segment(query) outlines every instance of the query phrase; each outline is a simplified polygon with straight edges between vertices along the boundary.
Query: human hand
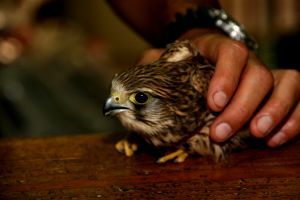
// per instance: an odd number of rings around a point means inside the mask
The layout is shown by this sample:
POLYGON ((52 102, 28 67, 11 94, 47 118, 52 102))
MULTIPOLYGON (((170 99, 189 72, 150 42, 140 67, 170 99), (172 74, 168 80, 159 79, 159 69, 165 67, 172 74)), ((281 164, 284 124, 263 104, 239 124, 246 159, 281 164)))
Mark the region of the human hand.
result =
MULTIPOLYGON (((197 30, 183 35, 181 39, 190 39, 199 49, 202 55, 216 65, 216 69, 208 90, 207 101, 210 108, 214 111, 221 112, 211 127, 211 138, 218 142, 222 142, 228 139, 249 121, 252 134, 257 137, 264 137, 268 136, 268 145, 274 147, 284 143, 299 133, 300 125, 295 122, 300 121, 300 113, 299 98, 300 94, 299 83, 299 72, 288 70, 276 71, 272 74, 256 56, 253 52, 249 52, 247 48, 240 42, 234 41, 219 33, 199 33, 197 30), (273 136, 270 136, 275 130, 280 131, 273 136), (264 116, 268 116, 271 118, 260 118, 264 116), (283 120, 289 116, 288 121, 283 120)), ((153 49, 146 52, 140 60, 140 63, 147 63, 157 59, 163 51, 163 49, 153 49)))
POLYGON ((271 94, 263 106, 255 116, 251 122, 250 126, 253 134, 258 137, 263 137, 268 135, 268 139, 267 143, 270 147, 274 147, 279 146, 290 140, 300 134, 300 73, 295 70, 273 70, 272 72, 274 79, 274 85, 271 94), (259 130, 259 120, 262 119, 265 121, 265 126, 260 125, 263 129, 267 130, 266 132, 259 130))

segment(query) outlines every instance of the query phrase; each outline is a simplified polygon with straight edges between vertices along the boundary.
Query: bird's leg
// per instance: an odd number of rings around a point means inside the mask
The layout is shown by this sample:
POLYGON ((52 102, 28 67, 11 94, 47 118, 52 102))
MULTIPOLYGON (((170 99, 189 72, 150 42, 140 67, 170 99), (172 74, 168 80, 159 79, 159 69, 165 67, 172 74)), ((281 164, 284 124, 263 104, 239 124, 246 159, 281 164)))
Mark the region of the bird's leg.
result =
POLYGON ((137 144, 133 143, 129 143, 128 140, 124 139, 125 140, 121 140, 115 144, 115 148, 120 152, 125 154, 125 155, 129 157, 133 155, 136 150, 137 152, 138 147, 137 144))
POLYGON ((180 162, 184 162, 188 155, 188 154, 185 150, 181 148, 176 151, 166 155, 158 159, 157 163, 164 163, 170 160, 173 160, 174 158, 174 161, 180 163, 180 162))

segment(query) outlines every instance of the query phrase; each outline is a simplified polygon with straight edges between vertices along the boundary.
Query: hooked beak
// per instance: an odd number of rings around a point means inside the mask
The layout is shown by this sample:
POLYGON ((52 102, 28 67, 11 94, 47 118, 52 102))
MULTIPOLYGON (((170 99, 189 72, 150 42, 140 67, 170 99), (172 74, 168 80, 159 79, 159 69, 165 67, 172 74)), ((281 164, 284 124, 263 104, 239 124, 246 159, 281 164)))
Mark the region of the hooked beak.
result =
POLYGON ((114 115, 121 112, 128 110, 129 108, 119 104, 119 103, 114 101, 112 97, 111 97, 107 99, 103 107, 103 113, 105 116, 114 115))

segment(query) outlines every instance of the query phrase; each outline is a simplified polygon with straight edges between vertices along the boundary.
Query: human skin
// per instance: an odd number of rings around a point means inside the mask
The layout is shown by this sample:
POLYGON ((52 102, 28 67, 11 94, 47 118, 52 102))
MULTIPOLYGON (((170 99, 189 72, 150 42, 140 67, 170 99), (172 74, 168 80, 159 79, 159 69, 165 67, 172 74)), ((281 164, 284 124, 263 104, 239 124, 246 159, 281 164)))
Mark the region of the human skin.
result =
MULTIPOLYGON (((209 87, 207 98, 207 103, 212 110, 220 113, 211 127, 210 137, 217 142, 225 141, 237 132, 240 128, 249 123, 249 127, 253 136, 261 138, 265 138, 267 143, 271 147, 280 146, 300 134, 300 73, 295 70, 269 70, 258 57, 255 53, 251 51, 242 43, 231 39, 214 29, 196 28, 187 31, 178 38, 179 40, 190 39, 199 50, 202 55, 216 65, 216 70, 209 87)), ((219 7, 219 5, 210 1, 156 0, 149 1, 129 0, 125 1, 119 0, 108 1, 125 22, 129 25, 148 41, 153 44, 159 44, 167 24, 174 20, 175 12, 183 13, 187 9, 203 5, 215 7, 219 7)), ((138 63, 148 63, 157 59, 164 50, 152 48, 144 52, 138 63)))

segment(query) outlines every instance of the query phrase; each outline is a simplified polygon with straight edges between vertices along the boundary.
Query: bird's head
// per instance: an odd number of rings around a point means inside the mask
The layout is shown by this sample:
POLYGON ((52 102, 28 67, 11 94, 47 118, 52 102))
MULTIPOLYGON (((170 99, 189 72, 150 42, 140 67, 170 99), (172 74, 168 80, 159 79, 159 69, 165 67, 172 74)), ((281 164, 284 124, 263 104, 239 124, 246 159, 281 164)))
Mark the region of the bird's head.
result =
POLYGON ((149 89, 142 89, 130 90, 122 83, 118 80, 114 80, 112 83, 111 89, 111 93, 104 106, 103 111, 105 116, 110 115, 117 115, 124 112, 128 112, 137 114, 140 113, 140 115, 144 109, 152 105, 154 100, 149 89))
POLYGON ((167 103, 163 97, 158 94, 156 90, 151 88, 151 83, 147 84, 144 76, 143 81, 136 77, 134 78, 130 78, 130 83, 127 74, 129 73, 124 72, 124 74, 116 75, 112 82, 111 90, 111 94, 107 99, 104 105, 103 112, 105 116, 114 116, 118 117, 124 126, 131 130, 142 133, 152 134, 156 134, 162 131, 163 127, 170 123, 168 108, 167 103))
POLYGON ((162 55, 160 59, 150 64, 134 66, 119 74, 115 75, 112 81, 111 88, 111 92, 104 106, 103 111, 105 115, 113 115, 117 116, 125 127, 136 132, 150 134, 158 134, 165 131, 171 127, 175 127, 176 123, 176 115, 180 115, 184 114, 187 117, 198 110, 192 107, 198 101, 200 96, 192 85, 192 81, 191 77, 195 70, 195 66, 199 63, 203 63, 203 59, 199 54, 197 49, 188 42, 184 41, 175 43, 167 48, 166 52, 162 55))

